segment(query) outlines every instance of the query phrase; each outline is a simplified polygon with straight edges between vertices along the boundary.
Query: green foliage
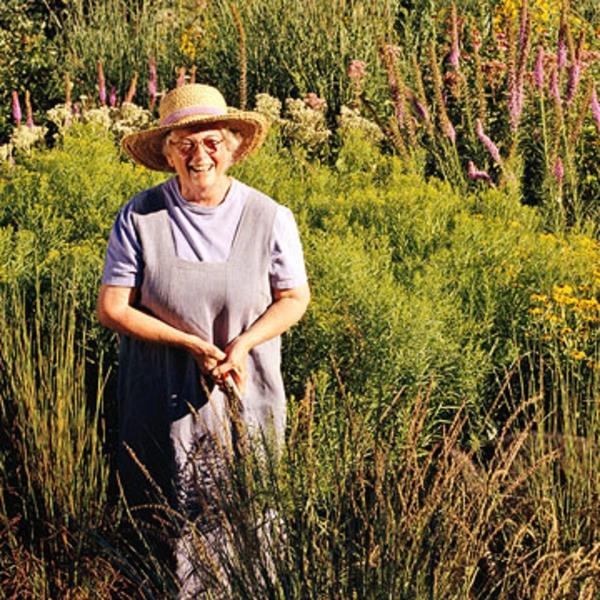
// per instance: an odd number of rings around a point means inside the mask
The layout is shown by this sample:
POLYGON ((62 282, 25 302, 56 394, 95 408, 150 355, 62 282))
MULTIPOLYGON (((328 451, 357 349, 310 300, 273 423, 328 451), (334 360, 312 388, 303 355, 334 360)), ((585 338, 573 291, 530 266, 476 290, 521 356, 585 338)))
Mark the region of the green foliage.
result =
POLYGON ((148 96, 149 60, 152 56, 157 61, 158 81, 158 90, 173 88, 177 73, 177 67, 185 65, 180 49, 181 36, 187 25, 193 22, 192 3, 169 0, 129 2, 125 0, 74 0, 56 17, 61 23, 56 45, 61 49, 59 68, 54 75, 56 85, 60 85, 65 73, 69 73, 74 85, 74 100, 83 94, 92 99, 98 98, 97 79, 97 63, 102 60, 107 84, 107 95, 114 84, 121 99, 125 96, 135 72, 139 74, 136 98, 141 105, 148 106, 148 96))
MULTIPOLYGON (((556 519, 571 526, 577 518, 568 506, 594 506, 598 470, 593 451, 580 460, 574 448, 561 466, 576 486, 591 479, 594 485, 585 494, 549 486, 555 475, 522 463, 531 494, 519 486, 519 510, 513 509, 516 488, 510 477, 517 455, 526 461, 527 452, 511 453, 504 427, 515 437, 543 424, 549 434, 597 437, 597 411, 591 410, 598 393, 598 338, 589 332, 597 317, 599 244, 584 233, 545 232, 539 210, 522 205, 504 189, 465 196, 439 180, 426 181, 398 157, 381 153, 363 134, 344 133, 335 168, 310 160, 296 147, 285 149, 275 129, 261 150, 235 168, 235 175, 293 209, 301 229, 313 297, 307 316, 284 339, 284 376, 293 399, 288 462, 284 474, 275 473, 252 501, 274 504, 286 523, 282 554, 276 565, 286 592, 317 596, 324 590, 344 590, 347 596, 376 597, 376 590, 394 589, 397 597, 422 597, 445 590, 485 595, 494 585, 506 587, 505 597, 528 597, 536 585, 544 592, 556 588, 540 565, 560 552, 571 562, 580 543, 590 563, 598 560, 589 546, 595 522, 591 508, 577 534, 550 535, 556 519), (471 495, 455 458, 466 441, 476 450, 492 441, 496 459, 482 465, 481 479, 496 487, 471 495), (517 561, 526 561, 537 579, 514 576, 517 561), (541 510, 550 492, 558 503, 552 514, 541 510), (498 569, 490 583, 480 583, 488 567, 498 569), (526 536, 525 554, 510 554, 526 536), (534 397, 536 412, 520 405, 534 397)), ((51 576, 40 576, 40 590, 63 590, 47 578, 61 576, 69 559, 80 562, 73 583, 84 586, 85 558, 94 550, 85 530, 101 528, 107 497, 98 390, 104 381, 99 357, 105 349, 107 363, 115 361, 114 346, 92 320, 106 237, 118 208, 134 194, 164 178, 122 160, 108 131, 88 125, 70 128, 55 149, 38 150, 2 171, 0 182, 0 283, 4 348, 0 394, 4 423, 16 422, 14 450, 3 459, 2 492, 8 498, 10 485, 24 492, 15 517, 37 515, 50 532, 64 525, 69 544, 56 536, 45 546, 32 524, 16 528, 5 506, 2 510, 12 558, 25 550, 42 561, 50 551, 60 557, 51 576), (39 455, 57 474, 47 489, 37 480, 30 457, 39 455), (30 433, 30 402, 37 402, 36 433, 30 433), (59 430, 65 434, 63 446, 49 445, 59 430), (75 470, 76 499, 66 473, 75 470)), ((127 544, 113 532, 103 533, 112 558, 136 582, 127 544)), ((116 418, 113 391, 103 397, 107 420, 116 418)), ((537 457, 553 450, 544 437, 536 442, 537 457)), ((249 578, 238 578, 240 594, 248 592, 249 578)), ((242 572, 252 566, 242 561, 234 566, 242 572)), ((242 546, 238 557, 250 555, 242 546)))
POLYGON ((48 17, 39 8, 38 3, 31 0, 5 0, 0 6, 0 108, 0 139, 8 138, 10 127, 14 124, 10 110, 12 89, 20 93, 23 112, 25 114, 23 102, 25 89, 30 91, 34 110, 46 109, 57 101, 57 88, 49 84, 51 73, 56 64, 56 52, 49 38, 50 26, 48 17))

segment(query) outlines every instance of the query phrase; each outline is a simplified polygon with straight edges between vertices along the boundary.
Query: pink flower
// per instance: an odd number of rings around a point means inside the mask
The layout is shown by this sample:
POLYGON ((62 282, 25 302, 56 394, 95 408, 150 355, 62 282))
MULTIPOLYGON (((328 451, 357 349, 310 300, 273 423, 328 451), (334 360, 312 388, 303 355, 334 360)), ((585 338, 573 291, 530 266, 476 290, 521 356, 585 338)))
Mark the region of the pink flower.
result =
POLYGON ((487 172, 477 169, 472 161, 468 162, 467 174, 469 179, 475 181, 480 180, 484 181, 491 182, 491 178, 487 172))
POLYGON ((149 78, 148 83, 149 105, 150 110, 152 110, 154 106, 156 100, 157 92, 157 72, 156 61, 152 56, 149 60, 149 78))
POLYGON ((106 87, 103 69, 102 61, 98 61, 97 70, 98 68, 98 90, 101 107, 106 105, 106 87))
POLYGON ((361 60, 354 59, 350 62, 347 70, 347 74, 350 79, 354 81, 360 82, 367 75, 366 68, 366 63, 361 60))
POLYGON ((516 83, 511 86, 509 93, 509 118, 511 127, 511 131, 515 132, 517 130, 522 112, 523 104, 523 86, 516 83))
POLYGON ((544 82, 544 62, 545 54, 543 46, 539 45, 537 56, 536 58, 533 76, 534 76, 534 82, 536 87, 540 92, 543 90, 544 82))
POLYGON ((562 160, 560 156, 558 156, 555 162, 553 172, 554 175, 559 184, 561 184, 564 178, 564 166, 562 160))
POLYGON ((412 103, 415 110, 420 119, 424 121, 429 121, 429 114, 427 108, 419 101, 413 96, 412 99, 412 103))
POLYGON ((14 120, 17 126, 21 125, 22 118, 22 114, 20 105, 17 91, 12 90, 12 115, 14 120))
POLYGON ((562 102, 559 86, 558 77, 558 69, 552 69, 550 80, 550 91, 555 100, 559 104, 563 103, 562 102))
POLYGON ((314 92, 310 92, 305 96, 304 101, 305 105, 310 108, 317 111, 324 111, 327 105, 325 100, 317 96, 314 92))
POLYGON ((596 88, 594 87, 593 92, 592 90, 591 107, 592 115, 596 124, 599 134, 600 132, 600 103, 597 96, 596 88))
POLYGON ((185 83, 185 76, 186 72, 184 67, 183 67, 179 69, 178 75, 176 83, 176 87, 180 87, 184 85, 185 83))
POLYGON ((502 164, 502 160, 499 151, 497 147, 491 139, 484 133, 483 126, 479 118, 476 121, 476 133, 478 137, 490 154, 495 162, 498 164, 502 164))
POLYGON ((566 101, 569 105, 575 97, 580 80, 581 76, 581 63, 576 59, 571 65, 568 72, 568 80, 567 84, 566 101))
POLYGON ((115 107, 117 103, 117 100, 116 87, 112 85, 109 97, 109 104, 111 108, 115 107))
POLYGON ((456 132, 454 127, 448 118, 443 125, 443 128, 444 132, 449 139, 454 145, 456 142, 456 132))
POLYGON ((564 68, 567 62, 567 49, 565 39, 565 30, 564 25, 560 25, 557 49, 557 67, 559 71, 564 68))
POLYGON ((451 13, 451 51, 448 60, 450 64, 455 70, 459 70, 460 50, 459 45, 458 22, 456 11, 456 5, 452 2, 451 13))
POLYGON ((26 125, 29 129, 34 127, 33 114, 29 91, 27 90, 25 93, 26 116, 26 125))

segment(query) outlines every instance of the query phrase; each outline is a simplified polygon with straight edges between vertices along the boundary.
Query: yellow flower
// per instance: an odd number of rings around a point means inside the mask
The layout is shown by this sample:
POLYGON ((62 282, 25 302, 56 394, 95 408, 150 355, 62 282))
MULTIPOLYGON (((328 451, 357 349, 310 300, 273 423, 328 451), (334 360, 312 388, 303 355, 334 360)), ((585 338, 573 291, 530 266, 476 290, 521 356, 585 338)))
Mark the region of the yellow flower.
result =
POLYGON ((541 294, 533 293, 530 298, 532 302, 537 303, 542 303, 547 304, 548 302, 548 296, 544 294, 541 294))
POLYGON ((570 357, 578 361, 583 360, 587 358, 587 356, 584 351, 578 350, 574 350, 570 352, 570 357))

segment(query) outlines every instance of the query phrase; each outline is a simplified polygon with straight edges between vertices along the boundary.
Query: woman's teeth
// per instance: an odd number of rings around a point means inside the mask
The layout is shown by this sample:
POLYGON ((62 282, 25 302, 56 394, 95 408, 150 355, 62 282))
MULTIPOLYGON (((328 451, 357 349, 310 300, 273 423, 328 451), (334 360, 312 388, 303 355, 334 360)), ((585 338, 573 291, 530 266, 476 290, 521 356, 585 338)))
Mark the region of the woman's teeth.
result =
POLYGON ((209 171, 212 167, 212 165, 207 165, 205 166, 190 166, 190 170, 194 171, 195 172, 205 172, 209 171))

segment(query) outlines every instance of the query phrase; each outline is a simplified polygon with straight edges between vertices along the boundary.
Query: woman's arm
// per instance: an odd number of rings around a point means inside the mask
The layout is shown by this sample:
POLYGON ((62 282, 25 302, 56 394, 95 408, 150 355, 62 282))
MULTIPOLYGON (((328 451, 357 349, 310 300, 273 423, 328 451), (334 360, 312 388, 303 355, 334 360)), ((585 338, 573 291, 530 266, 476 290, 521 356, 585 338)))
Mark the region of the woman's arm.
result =
POLYGON ((310 293, 308 283, 295 288, 278 290, 273 290, 274 301, 264 313, 245 331, 229 343, 225 349, 226 360, 213 370, 212 374, 215 379, 221 379, 231 371, 234 375, 238 386, 243 390, 247 375, 247 354, 256 346, 282 333, 298 322, 305 312, 310 300, 310 293))
POLYGON ((133 306, 136 292, 136 288, 108 285, 101 285, 97 306, 97 315, 101 324, 119 333, 131 336, 146 341, 159 343, 180 348, 188 351, 193 355, 202 371, 208 374, 217 366, 218 362, 226 358, 226 354, 215 346, 195 335, 184 332, 158 319, 139 310, 133 306))

